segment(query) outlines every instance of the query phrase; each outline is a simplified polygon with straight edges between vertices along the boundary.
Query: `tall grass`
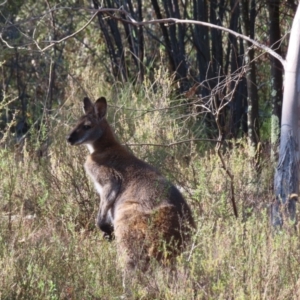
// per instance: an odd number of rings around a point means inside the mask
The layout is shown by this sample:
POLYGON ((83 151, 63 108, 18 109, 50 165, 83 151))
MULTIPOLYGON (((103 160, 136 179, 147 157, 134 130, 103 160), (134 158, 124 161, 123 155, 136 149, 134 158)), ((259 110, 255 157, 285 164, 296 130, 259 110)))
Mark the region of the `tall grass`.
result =
MULTIPOLYGON (((192 208, 197 225, 197 231, 185 253, 178 257, 177 272, 166 270, 158 266, 151 275, 145 274, 144 284, 137 284, 132 291, 132 299, 300 299, 300 268, 299 239, 294 233, 287 231, 275 234, 271 231, 268 218, 268 206, 272 200, 272 181, 273 171, 267 157, 262 159, 261 172, 254 176, 246 144, 243 140, 224 150, 224 158, 235 179, 235 195, 239 212, 239 219, 234 218, 230 201, 230 181, 222 167, 213 146, 201 141, 166 146, 171 143, 205 136, 201 116, 193 117, 184 100, 175 100, 172 95, 173 81, 160 69, 154 83, 146 82, 138 87, 133 85, 108 87, 104 85, 96 88, 93 80, 86 82, 86 87, 94 98, 103 95, 107 97, 110 104, 108 117, 122 143, 127 144, 137 156, 156 166, 182 190, 192 208)), ((36 135, 33 130, 22 147, 17 149, 3 147, 0 151, 0 208, 0 299, 115 299, 123 295, 122 274, 117 259, 115 242, 110 243, 103 239, 101 232, 96 229, 94 221, 99 202, 98 197, 82 167, 88 151, 83 147, 69 147, 65 141, 65 136, 80 114, 80 103, 83 95, 70 84, 69 97, 64 105, 54 116, 49 130, 50 144, 45 156, 39 157, 34 143, 36 135)))

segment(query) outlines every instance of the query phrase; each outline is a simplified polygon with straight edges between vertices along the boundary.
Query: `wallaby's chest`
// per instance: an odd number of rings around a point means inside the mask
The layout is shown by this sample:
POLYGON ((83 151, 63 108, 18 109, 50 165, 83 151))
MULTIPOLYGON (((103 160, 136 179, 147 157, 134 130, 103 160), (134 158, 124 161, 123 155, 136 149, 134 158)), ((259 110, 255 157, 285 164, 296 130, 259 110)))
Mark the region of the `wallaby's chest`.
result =
POLYGON ((96 190, 100 195, 103 195, 103 193, 109 193, 109 190, 115 188, 116 175, 114 169, 107 166, 102 165, 89 159, 88 159, 84 165, 86 172, 93 182, 96 190))
POLYGON ((103 191, 103 185, 99 184, 98 182, 94 180, 94 185, 97 192, 101 195, 103 191))
POLYGON ((92 181, 94 185, 97 192, 101 195, 103 191, 103 186, 104 188, 105 183, 102 178, 101 174, 102 173, 98 171, 100 170, 95 170, 86 164, 85 166, 85 170, 88 175, 92 181))
POLYGON ((84 166, 86 172, 94 181, 94 179, 98 181, 100 184, 103 180, 104 182, 108 180, 109 180, 112 175, 113 171, 112 168, 106 165, 100 163, 89 158, 88 158, 85 163, 84 166))

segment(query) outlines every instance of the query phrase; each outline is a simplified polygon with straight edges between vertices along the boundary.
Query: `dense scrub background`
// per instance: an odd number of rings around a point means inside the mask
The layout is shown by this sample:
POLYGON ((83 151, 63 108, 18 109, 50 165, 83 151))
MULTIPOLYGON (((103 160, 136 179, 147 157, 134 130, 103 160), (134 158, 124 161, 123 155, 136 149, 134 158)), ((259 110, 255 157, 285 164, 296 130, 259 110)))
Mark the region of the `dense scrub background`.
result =
MULTIPOLYGON (((247 99, 245 64, 233 70, 234 55, 227 63, 231 65, 207 92, 210 79, 200 70, 195 68, 181 80, 172 68, 163 43, 150 39, 154 35, 159 35, 159 27, 152 27, 145 37, 144 46, 145 58, 134 66, 125 34, 119 24, 127 71, 122 75, 113 69, 107 45, 97 23, 93 23, 73 38, 59 44, 44 52, 38 50, 36 43, 43 47, 51 40, 58 40, 82 27, 91 15, 82 9, 90 4, 83 1, 30 2, 15 1, 1 6, 2 42, 0 56, 1 66, 0 113, 1 143, 0 158, 0 299, 113 299, 122 295, 122 274, 118 266, 114 242, 108 243, 96 228, 94 221, 99 202, 97 195, 82 166, 88 151, 83 147, 70 147, 65 141, 65 137, 81 113, 81 99, 87 95, 94 99, 104 95, 109 101, 109 119, 120 141, 131 149, 136 155, 157 167, 181 189, 192 208, 197 225, 197 233, 186 251, 178 260, 178 271, 176 275, 157 267, 154 276, 147 276, 147 285, 137 285, 132 292, 137 299, 298 299, 300 295, 299 241, 296 235, 288 230, 278 234, 272 233, 269 224, 268 208, 273 199, 273 178, 274 164, 270 159, 272 100, 272 83, 270 79, 270 63, 268 57, 256 53, 259 118, 260 135, 255 150, 260 159, 253 161, 253 152, 245 136, 247 128, 241 125, 249 104, 245 102, 239 126, 233 116, 235 111, 230 92, 240 82, 245 88, 240 99, 247 99), (221 148, 226 167, 234 176, 235 198, 239 214, 238 220, 234 217, 231 204, 231 181, 216 152, 216 141, 220 133, 215 121, 218 106, 214 106, 211 95, 221 103, 227 94, 230 100, 222 112, 223 142, 221 148), (143 65, 143 79, 132 75, 137 74, 143 65), (201 86, 200 90, 193 89, 195 83, 201 86)), ((268 42, 268 29, 265 21, 268 16, 267 1, 256 6, 258 14, 255 24, 256 38, 262 42, 268 42)), ((293 2, 288 0, 289 6, 279 2, 281 31, 287 34, 293 14, 293 2)), ((195 66, 196 56, 187 38, 185 48, 191 47, 187 65, 195 66)), ((228 27, 232 16, 230 6, 226 7, 223 25, 228 27)), ((234 42, 222 35, 220 45, 234 42)), ((150 3, 145 2, 143 10, 151 14, 150 3)), ((199 0, 207 5, 206 10, 211 11, 213 5, 199 0)), ((223 1, 210 1, 218 4, 216 12, 223 1)), ((285 38, 281 45, 285 50, 286 42, 285 38)))

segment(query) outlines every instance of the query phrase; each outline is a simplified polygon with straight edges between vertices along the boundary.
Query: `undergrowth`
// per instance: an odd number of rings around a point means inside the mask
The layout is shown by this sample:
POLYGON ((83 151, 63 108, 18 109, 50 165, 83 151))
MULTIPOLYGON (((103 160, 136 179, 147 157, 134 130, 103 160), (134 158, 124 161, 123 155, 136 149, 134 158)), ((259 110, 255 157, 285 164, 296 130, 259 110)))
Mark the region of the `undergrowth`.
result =
MULTIPOLYGON (((235 196, 239 215, 238 220, 234 217, 230 200, 230 181, 214 150, 214 146, 204 141, 177 143, 182 141, 205 137, 201 116, 192 117, 185 100, 172 98, 172 83, 163 79, 165 75, 160 70, 154 83, 146 82, 138 88, 134 85, 106 87, 96 88, 91 81, 86 83, 86 87, 94 98, 104 95, 109 101, 109 119, 120 141, 127 146, 139 157, 156 166, 181 189, 191 207, 197 224, 197 230, 187 250, 178 259, 176 272, 157 266, 152 276, 145 274, 146 285, 136 285, 132 291, 132 298, 140 299, 300 299, 300 265, 299 240, 293 232, 285 231, 277 233, 272 232, 269 222, 268 209, 272 199, 272 184, 273 170, 267 157, 262 157, 259 173, 255 172, 245 141, 241 140, 223 149, 223 155, 228 168, 234 176, 235 196)), ((106 241, 96 227, 94 222, 99 202, 98 197, 82 166, 88 151, 83 147, 69 147, 65 141, 65 137, 80 114, 80 104, 83 94, 76 90, 70 90, 70 97, 52 118, 49 128, 49 146, 43 155, 38 151, 35 142, 37 134, 33 129, 20 147, 2 146, 0 153, 1 182, 0 189, 0 299, 116 299, 123 294, 122 275, 118 262, 115 243, 106 241)))

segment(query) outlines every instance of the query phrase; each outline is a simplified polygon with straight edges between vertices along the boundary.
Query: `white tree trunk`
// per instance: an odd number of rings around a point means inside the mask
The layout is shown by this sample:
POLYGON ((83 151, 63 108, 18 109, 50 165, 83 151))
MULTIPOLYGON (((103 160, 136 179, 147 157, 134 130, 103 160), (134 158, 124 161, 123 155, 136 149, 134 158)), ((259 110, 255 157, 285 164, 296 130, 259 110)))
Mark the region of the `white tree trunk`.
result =
POLYGON ((299 186, 299 151, 300 131, 300 5, 299 3, 293 22, 289 43, 288 51, 284 68, 285 69, 284 88, 282 115, 279 160, 274 179, 274 186, 276 199, 272 206, 272 212, 271 219, 274 227, 282 227, 284 220, 289 220, 294 224, 296 221, 296 202, 298 198, 299 186))

